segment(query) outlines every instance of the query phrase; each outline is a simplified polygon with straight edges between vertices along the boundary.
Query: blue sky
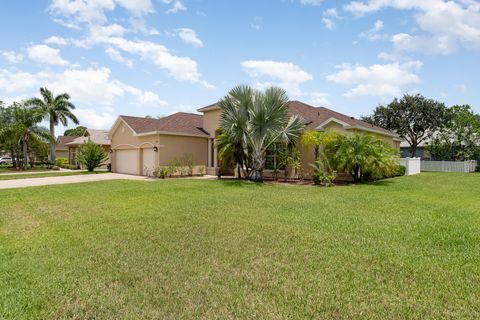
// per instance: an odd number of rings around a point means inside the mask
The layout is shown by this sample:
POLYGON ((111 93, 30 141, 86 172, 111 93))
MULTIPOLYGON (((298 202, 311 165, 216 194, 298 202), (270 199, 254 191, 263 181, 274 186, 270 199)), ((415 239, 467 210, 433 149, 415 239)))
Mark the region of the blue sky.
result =
POLYGON ((480 92, 478 88, 480 68, 480 2, 471 0, 446 1, 442 0, 364 0, 350 1, 308 0, 246 0, 242 1, 184 0, 66 0, 36 1, 4 0, 0 13, 0 27, 3 32, 0 44, 0 99, 8 103, 38 94, 38 87, 45 86, 57 92, 70 92, 82 123, 88 127, 108 129, 119 114, 136 115, 167 115, 176 111, 194 111, 221 98, 233 86, 244 83, 260 88, 270 85, 279 85, 285 88, 291 98, 318 106, 322 105, 353 116, 369 114, 375 107, 405 93, 421 93, 425 96, 443 101, 448 105, 469 104, 480 113, 480 92))

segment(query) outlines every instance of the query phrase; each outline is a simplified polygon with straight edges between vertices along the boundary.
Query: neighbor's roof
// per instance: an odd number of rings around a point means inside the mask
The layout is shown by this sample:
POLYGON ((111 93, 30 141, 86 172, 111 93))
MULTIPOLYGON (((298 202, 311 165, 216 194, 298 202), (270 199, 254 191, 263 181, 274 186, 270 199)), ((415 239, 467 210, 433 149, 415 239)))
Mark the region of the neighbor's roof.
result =
MULTIPOLYGON (((305 120, 307 129, 317 129, 321 125, 330 120, 335 119, 349 126, 377 132, 390 136, 397 137, 395 133, 380 127, 372 125, 364 121, 345 115, 324 107, 315 107, 299 101, 289 101, 288 103, 291 115, 299 115, 305 120)), ((215 103, 199 109, 197 111, 203 112, 218 109, 217 103, 215 103)))
POLYGON ((58 136, 57 141, 55 148, 57 150, 68 150, 68 146, 66 146, 66 144, 71 142, 77 138, 79 137, 75 136, 58 136))
POLYGON ((84 135, 85 136, 79 137, 68 143, 65 144, 68 146, 75 145, 79 145, 84 143, 90 140, 97 144, 102 145, 108 145, 112 144, 108 136, 109 132, 105 130, 91 129, 87 129, 84 135))
POLYGON ((159 119, 153 118, 145 118, 121 115, 120 118, 124 120, 131 129, 137 134, 156 133, 160 132, 167 133, 191 135, 209 137, 208 133, 203 128, 203 119, 202 115, 182 112, 179 112, 159 119))

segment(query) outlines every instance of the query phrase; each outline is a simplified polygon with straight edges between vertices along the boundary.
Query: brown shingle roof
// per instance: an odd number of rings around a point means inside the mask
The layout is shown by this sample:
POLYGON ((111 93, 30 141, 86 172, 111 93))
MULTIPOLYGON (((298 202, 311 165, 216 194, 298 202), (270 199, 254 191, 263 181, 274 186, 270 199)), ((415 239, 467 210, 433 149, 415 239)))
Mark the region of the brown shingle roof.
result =
POLYGON ((71 146, 75 145, 79 145, 84 143, 90 140, 97 144, 102 145, 108 145, 112 144, 108 136, 109 132, 105 130, 91 129, 86 129, 85 135, 81 137, 77 137, 72 141, 65 144, 71 146))
MULTIPOLYGON (((373 130, 392 136, 397 136, 390 131, 380 127, 372 125, 361 120, 345 115, 324 107, 315 107, 299 101, 289 101, 290 115, 299 115, 305 120, 307 129, 316 129, 318 126, 331 118, 334 118, 343 122, 351 126, 357 126, 365 128, 367 130, 373 130)), ((207 111, 215 108, 216 104, 215 103, 197 110, 200 111, 207 111)))
POLYGON ((120 117, 138 134, 153 132, 165 132, 192 135, 203 136, 207 137, 208 133, 202 129, 203 125, 203 120, 202 115, 182 112, 180 112, 158 119, 127 116, 121 115, 120 117))
POLYGON ((390 131, 380 127, 372 125, 368 123, 358 119, 345 115, 324 107, 314 107, 310 105, 303 103, 299 101, 290 101, 289 103, 290 113, 300 115, 307 123, 306 127, 309 129, 314 129, 329 119, 334 118, 343 122, 351 126, 357 126, 372 130, 378 131, 388 135, 396 135, 390 131))
POLYGON ((57 139, 57 141, 55 149, 58 150, 68 150, 68 148, 65 144, 69 143, 79 137, 76 136, 58 136, 57 139))

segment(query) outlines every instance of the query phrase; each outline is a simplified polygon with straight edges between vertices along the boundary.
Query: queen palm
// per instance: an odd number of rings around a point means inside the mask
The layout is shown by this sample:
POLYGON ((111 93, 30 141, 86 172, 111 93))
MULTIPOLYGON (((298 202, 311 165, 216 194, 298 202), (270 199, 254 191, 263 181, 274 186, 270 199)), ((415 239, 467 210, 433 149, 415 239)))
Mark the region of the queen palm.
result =
POLYGON ((23 160, 23 168, 26 169, 28 165, 28 158, 29 144, 35 142, 39 144, 54 141, 53 137, 50 134, 47 129, 38 125, 42 121, 43 115, 39 109, 26 107, 25 104, 14 103, 11 107, 7 108, 8 116, 8 122, 0 128, 0 140, 11 139, 15 139, 17 143, 22 146, 23 160))
MULTIPOLYGON (((60 123, 64 126, 68 126, 68 119, 72 120, 74 124, 79 124, 79 120, 77 118, 72 112, 75 108, 74 104, 69 101, 70 97, 68 93, 63 93, 54 97, 53 92, 45 88, 40 88, 40 93, 42 98, 33 98, 26 101, 26 105, 32 105, 39 109, 42 117, 49 121, 50 136, 55 137, 55 126, 60 123)), ((55 141, 54 139, 50 142, 49 151, 49 160, 54 163, 55 159, 55 141)))
POLYGON ((288 117, 288 98, 285 91, 281 88, 273 87, 268 88, 263 92, 258 91, 246 86, 238 86, 230 91, 228 95, 220 101, 219 105, 222 111, 220 121, 223 133, 227 135, 232 143, 236 143, 251 162, 251 169, 249 173, 250 180, 259 182, 263 181, 263 169, 265 165, 265 154, 268 148, 275 143, 294 144, 297 140, 304 125, 304 121, 298 116, 288 117))

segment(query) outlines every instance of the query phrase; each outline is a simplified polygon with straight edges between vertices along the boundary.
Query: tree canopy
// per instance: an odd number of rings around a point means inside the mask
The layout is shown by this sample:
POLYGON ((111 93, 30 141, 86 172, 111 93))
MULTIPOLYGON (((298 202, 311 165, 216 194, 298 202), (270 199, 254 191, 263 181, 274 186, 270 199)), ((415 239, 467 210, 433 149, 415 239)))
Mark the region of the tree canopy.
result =
POLYGON ((83 126, 77 126, 76 128, 70 129, 65 130, 64 135, 67 136, 75 136, 80 137, 78 136, 83 136, 87 128, 83 126))
POLYGON ((376 108, 371 116, 363 117, 363 120, 373 124, 395 132, 403 139, 408 142, 411 148, 411 157, 415 156, 418 145, 422 142, 430 138, 437 132, 443 129, 449 122, 452 116, 450 110, 442 103, 432 99, 428 99, 419 94, 415 95, 410 95, 406 94, 400 99, 395 98, 392 102, 387 105, 381 105, 376 108))

